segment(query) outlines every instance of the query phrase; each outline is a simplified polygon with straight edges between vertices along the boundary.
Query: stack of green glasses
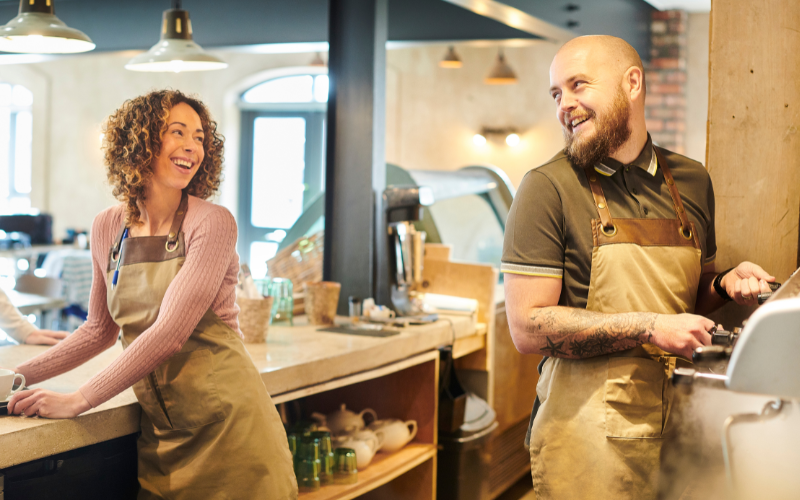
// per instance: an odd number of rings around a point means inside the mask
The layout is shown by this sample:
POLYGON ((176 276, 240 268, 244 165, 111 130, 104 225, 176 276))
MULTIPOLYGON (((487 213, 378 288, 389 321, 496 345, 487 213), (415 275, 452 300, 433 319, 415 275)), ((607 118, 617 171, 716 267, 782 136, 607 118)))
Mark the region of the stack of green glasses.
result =
POLYGON ((320 446, 319 445, 320 450, 321 468, 319 476, 322 485, 334 484, 333 466, 334 468, 334 455, 332 447, 331 436, 329 432, 323 431, 310 432, 311 437, 319 440, 320 446))
POLYGON ((321 485, 320 476, 320 472, 322 468, 322 463, 320 459, 320 440, 309 435, 302 436, 295 436, 296 448, 294 459, 294 468, 300 492, 307 492, 319 490, 321 485))

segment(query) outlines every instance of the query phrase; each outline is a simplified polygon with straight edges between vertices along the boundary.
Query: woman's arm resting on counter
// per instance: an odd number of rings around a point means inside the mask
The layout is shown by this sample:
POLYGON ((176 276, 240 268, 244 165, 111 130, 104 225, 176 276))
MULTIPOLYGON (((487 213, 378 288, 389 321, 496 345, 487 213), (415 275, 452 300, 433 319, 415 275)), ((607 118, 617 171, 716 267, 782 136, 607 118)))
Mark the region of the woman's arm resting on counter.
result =
POLYGON ((59 393, 43 389, 35 389, 18 392, 9 399, 8 410, 9 414, 23 414, 28 417, 37 416, 48 418, 72 418, 90 409, 90 405, 79 391, 67 394, 59 393))
POLYGON ((116 341, 119 329, 108 312, 105 279, 106 275, 107 253, 113 239, 116 225, 105 220, 111 214, 108 210, 95 217, 92 228, 92 245, 93 277, 89 305, 88 319, 79 329, 52 348, 17 367, 16 371, 24 375, 29 386, 66 372, 76 367, 112 346, 116 341))
POLYGON ((35 330, 28 335, 25 341, 26 344, 37 345, 56 345, 59 341, 64 340, 69 333, 65 331, 41 330, 35 330))
POLYGON ((664 315, 653 313, 630 313, 608 314, 557 305, 561 290, 561 279, 518 275, 506 273, 504 278, 507 314, 512 338, 518 350, 523 353, 536 353, 554 357, 580 359, 626 350, 649 342, 669 352, 679 354, 690 358, 693 350, 697 347, 710 344, 709 330, 714 326, 714 322, 702 317, 688 314, 664 315))

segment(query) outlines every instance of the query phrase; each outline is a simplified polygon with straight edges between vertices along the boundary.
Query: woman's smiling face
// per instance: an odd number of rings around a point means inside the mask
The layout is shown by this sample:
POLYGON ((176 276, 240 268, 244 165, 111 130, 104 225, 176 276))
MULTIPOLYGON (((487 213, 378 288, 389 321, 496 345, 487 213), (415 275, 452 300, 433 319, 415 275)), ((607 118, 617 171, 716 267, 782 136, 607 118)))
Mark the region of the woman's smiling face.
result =
POLYGON ((167 119, 167 129, 161 138, 161 144, 160 153, 153 163, 153 182, 168 188, 182 190, 186 188, 202 163, 204 158, 204 150, 203 146, 204 134, 201 120, 198 114, 189 104, 181 102, 172 108, 167 119))

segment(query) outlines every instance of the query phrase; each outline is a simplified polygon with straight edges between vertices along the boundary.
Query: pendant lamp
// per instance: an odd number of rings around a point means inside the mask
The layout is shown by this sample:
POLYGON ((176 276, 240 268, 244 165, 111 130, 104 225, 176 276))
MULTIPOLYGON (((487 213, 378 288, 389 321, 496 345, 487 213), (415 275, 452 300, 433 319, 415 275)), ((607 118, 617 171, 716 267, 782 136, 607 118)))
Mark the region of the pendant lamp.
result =
POLYGON ((54 15, 53 0, 20 0, 19 14, 5 25, 0 27, 0 51, 22 53, 38 53, 57 54, 86 52, 94 49, 95 45, 87 35, 76 29, 69 27, 54 15))
POLYGON ((484 80, 486 84, 495 85, 514 84, 518 83, 518 78, 512 69, 505 60, 502 49, 499 50, 497 61, 489 74, 484 80))
POLYGON ((443 68, 460 68, 463 66, 462 62, 460 58, 455 51, 453 46, 450 46, 444 58, 439 62, 439 66, 443 68))
POLYGON ((216 57, 207 53, 193 40, 191 23, 188 11, 182 9, 180 0, 175 0, 171 9, 164 11, 160 41, 148 51, 133 58, 125 66, 127 70, 146 72, 176 72, 217 70, 227 68, 228 64, 216 57))
POLYGON ((315 55, 314 59, 310 62, 310 66, 315 67, 327 67, 326 63, 319 52, 318 51, 315 55))

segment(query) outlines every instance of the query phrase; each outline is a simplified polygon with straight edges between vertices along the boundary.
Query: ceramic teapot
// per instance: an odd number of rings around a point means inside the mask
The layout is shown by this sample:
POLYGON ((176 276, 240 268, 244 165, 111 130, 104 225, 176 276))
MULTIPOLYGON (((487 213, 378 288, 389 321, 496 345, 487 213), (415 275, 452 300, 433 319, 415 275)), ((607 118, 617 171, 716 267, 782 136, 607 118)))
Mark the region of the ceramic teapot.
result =
POLYGON ((374 448, 374 452, 381 450, 384 443, 385 437, 382 431, 374 431, 368 428, 357 430, 353 430, 339 434, 339 437, 347 438, 351 438, 378 444, 374 448))
POLYGON ((384 420, 377 420, 369 424, 368 429, 374 431, 377 435, 381 435, 383 440, 381 450, 390 453, 398 451, 411 441, 413 440, 417 433, 418 428, 417 422, 413 420, 409 420, 405 422, 395 419, 388 419, 384 420))
POLYGON ((375 411, 371 409, 365 409, 359 413, 347 410, 345 404, 341 404, 340 409, 327 415, 323 415, 319 413, 312 413, 311 417, 320 425, 326 427, 334 435, 344 432, 349 432, 365 428, 364 415, 369 413, 372 417, 372 422, 378 419, 375 411))
POLYGON ((364 438, 356 437, 355 433, 362 433, 365 431, 355 431, 353 434, 337 436, 332 440, 334 448, 352 448, 356 453, 357 466, 359 470, 365 469, 370 463, 380 446, 379 440, 373 433, 372 436, 361 434, 364 438))

